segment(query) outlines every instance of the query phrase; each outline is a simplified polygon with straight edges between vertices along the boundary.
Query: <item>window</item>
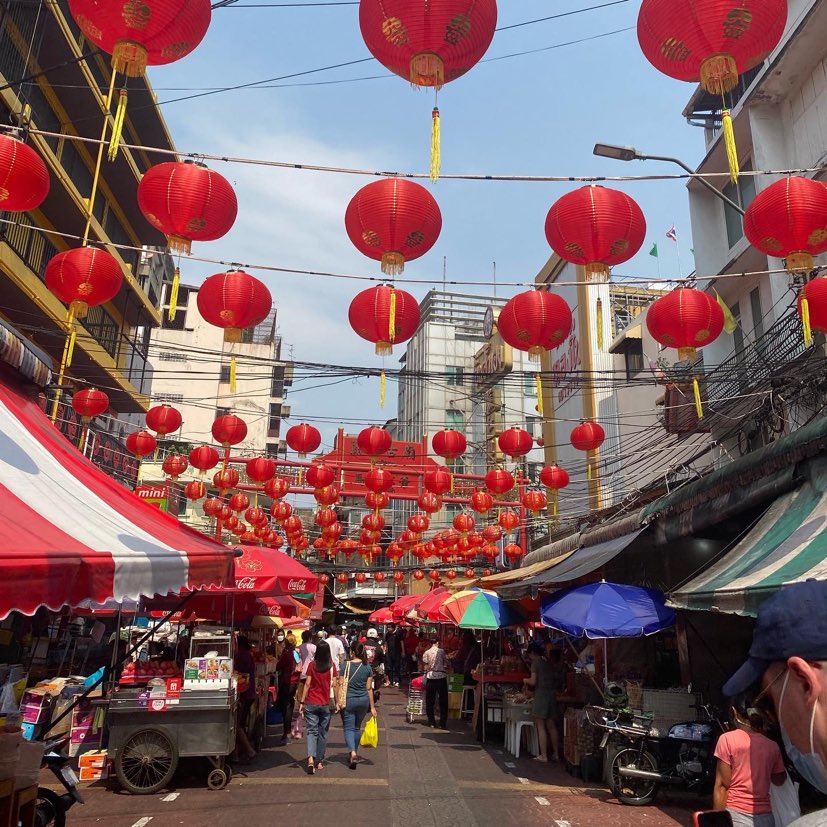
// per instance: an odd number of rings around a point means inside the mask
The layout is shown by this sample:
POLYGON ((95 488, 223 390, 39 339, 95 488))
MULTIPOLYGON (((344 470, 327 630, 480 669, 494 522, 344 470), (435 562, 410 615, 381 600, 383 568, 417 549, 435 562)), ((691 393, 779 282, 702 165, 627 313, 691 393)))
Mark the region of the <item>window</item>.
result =
MULTIPOLYGON (((751 175, 744 175, 739 177, 737 184, 731 183, 727 184, 722 191, 724 195, 745 210, 756 196, 755 177, 751 175)), ((727 238, 730 249, 743 237, 743 221, 742 216, 725 203, 724 208, 727 238)), ((749 161, 740 167, 743 172, 751 171, 752 167, 749 161)))
POLYGON ((182 403, 184 398, 182 393, 158 393, 153 395, 153 399, 158 402, 163 403, 182 403))
POLYGON ((271 390, 271 397, 276 398, 283 398, 285 389, 284 372, 284 367, 280 365, 274 367, 272 375, 271 390))
POLYGON ((220 366, 220 370, 219 383, 230 383, 230 364, 221 364, 220 366))
POLYGON ((749 296, 753 323, 753 334, 756 342, 764 335, 764 322, 759 288, 757 287, 751 291, 749 296))
POLYGON ((531 415, 527 415, 525 419, 526 424, 525 426, 528 433, 535 438, 540 434, 542 423, 541 417, 531 415))
POLYGON ((187 358, 185 353, 173 351, 161 351, 158 357, 160 361, 165 361, 186 362, 187 358))
POLYGON ((524 395, 533 397, 537 395, 536 375, 531 373, 526 373, 524 376, 524 395))
POLYGON ((530 480, 535 483, 535 484, 539 482, 539 475, 543 465, 542 463, 528 462, 526 467, 527 469, 527 475, 530 480))
POLYGON ((463 385, 463 367, 449 366, 445 369, 447 374, 446 384, 450 386, 459 386, 463 385))
POLYGON ((455 409, 446 409, 446 427, 462 431, 464 427, 464 417, 462 411, 455 409))
POLYGON ((632 379, 644 369, 643 346, 641 340, 626 340, 625 362, 627 379, 632 379))
POLYGON ((741 315, 740 304, 737 302, 731 306, 731 312, 737 324, 737 326, 733 333, 733 341, 736 357, 742 357, 744 349, 744 341, 743 330, 741 324, 741 315))

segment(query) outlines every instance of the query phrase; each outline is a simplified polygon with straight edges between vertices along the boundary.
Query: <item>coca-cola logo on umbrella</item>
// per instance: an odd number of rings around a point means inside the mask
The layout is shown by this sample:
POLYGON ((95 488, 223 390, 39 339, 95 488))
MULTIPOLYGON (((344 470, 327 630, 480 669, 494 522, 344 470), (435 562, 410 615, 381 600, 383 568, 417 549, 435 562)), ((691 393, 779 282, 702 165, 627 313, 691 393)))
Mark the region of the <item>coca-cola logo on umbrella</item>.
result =
POLYGON ((288 583, 287 587, 288 591, 299 592, 303 592, 307 591, 307 579, 291 579, 288 583))
POLYGON ((236 588, 241 589, 251 590, 255 588, 256 584, 255 578, 251 577, 244 577, 236 580, 236 588))

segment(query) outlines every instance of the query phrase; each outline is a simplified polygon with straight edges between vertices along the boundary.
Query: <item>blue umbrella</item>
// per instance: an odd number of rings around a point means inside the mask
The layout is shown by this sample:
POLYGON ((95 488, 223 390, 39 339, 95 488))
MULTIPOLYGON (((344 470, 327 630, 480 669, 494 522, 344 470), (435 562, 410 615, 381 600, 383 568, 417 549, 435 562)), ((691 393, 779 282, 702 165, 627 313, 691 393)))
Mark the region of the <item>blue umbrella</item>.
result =
POLYGON ((642 636, 652 634, 674 624, 676 617, 675 611, 665 605, 665 596, 661 591, 602 581, 580 586, 576 586, 543 598, 541 602, 541 620, 544 625, 560 630, 574 637, 586 636, 592 639, 642 636))

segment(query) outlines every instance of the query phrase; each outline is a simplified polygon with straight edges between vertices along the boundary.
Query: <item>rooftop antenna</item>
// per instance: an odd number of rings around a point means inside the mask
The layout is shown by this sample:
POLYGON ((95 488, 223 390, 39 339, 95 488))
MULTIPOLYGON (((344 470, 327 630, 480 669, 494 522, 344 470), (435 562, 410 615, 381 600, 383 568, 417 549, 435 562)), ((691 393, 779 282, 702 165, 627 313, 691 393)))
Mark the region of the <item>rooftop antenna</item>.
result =
POLYGON ((447 292, 446 282, 447 274, 447 256, 443 256, 443 293, 447 292))

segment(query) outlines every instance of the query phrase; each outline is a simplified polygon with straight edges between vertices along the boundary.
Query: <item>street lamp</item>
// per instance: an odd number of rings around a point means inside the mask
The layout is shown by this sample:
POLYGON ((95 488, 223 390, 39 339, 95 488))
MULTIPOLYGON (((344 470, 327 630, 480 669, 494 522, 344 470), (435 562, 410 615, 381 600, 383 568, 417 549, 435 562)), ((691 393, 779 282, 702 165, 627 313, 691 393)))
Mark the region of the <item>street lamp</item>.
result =
POLYGON ((650 160, 661 161, 675 164, 693 176, 693 180, 695 180, 739 214, 744 216, 744 210, 736 203, 726 196, 703 177, 696 176, 694 170, 681 160, 673 157, 645 154, 640 152, 632 146, 616 145, 596 143, 593 150, 594 155, 622 161, 643 160, 650 160))

